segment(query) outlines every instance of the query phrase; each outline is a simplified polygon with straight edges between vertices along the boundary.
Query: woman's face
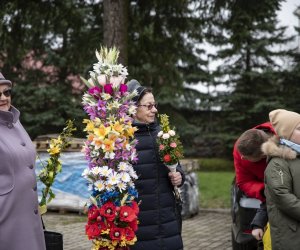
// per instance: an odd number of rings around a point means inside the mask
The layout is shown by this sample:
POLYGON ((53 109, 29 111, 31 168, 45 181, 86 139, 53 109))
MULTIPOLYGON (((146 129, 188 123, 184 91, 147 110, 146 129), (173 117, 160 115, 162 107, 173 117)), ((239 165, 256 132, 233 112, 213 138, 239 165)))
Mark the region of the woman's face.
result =
POLYGON ((154 122, 155 120, 155 116, 157 112, 155 101, 154 97, 152 93, 146 93, 139 102, 137 106, 137 112, 134 118, 140 122, 148 124, 154 122))
POLYGON ((8 111, 10 109, 11 103, 11 97, 10 92, 11 88, 7 85, 0 84, 0 111, 8 111), (6 96, 7 95, 9 96, 6 96))

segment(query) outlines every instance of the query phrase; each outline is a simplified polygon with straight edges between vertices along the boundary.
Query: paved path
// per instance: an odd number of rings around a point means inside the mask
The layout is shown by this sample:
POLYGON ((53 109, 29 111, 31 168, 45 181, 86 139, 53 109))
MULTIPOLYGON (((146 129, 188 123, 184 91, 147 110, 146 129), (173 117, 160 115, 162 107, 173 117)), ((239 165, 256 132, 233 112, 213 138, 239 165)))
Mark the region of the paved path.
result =
MULTIPOLYGON (((183 233, 184 249, 187 250, 231 250, 230 217, 229 212, 218 212, 201 210, 198 215, 190 219, 183 220, 183 233)), ((81 216, 77 214, 67 214, 49 213, 45 216, 43 216, 46 228, 50 230, 62 233, 64 238, 64 250, 89 250, 92 243, 88 241, 84 233, 84 227, 86 219, 86 216, 81 216)))

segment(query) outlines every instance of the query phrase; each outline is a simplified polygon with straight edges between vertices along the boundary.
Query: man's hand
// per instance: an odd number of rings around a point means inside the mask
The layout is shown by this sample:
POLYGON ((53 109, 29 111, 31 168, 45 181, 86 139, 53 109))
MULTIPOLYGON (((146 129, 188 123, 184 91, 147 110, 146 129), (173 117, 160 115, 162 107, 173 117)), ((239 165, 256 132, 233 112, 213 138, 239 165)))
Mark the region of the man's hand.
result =
POLYGON ((171 182, 173 186, 177 186, 181 185, 182 181, 182 177, 180 172, 169 172, 169 175, 168 173, 171 182))
POLYGON ((263 236, 264 232, 261 228, 257 228, 252 230, 252 234, 256 240, 261 240, 263 236))

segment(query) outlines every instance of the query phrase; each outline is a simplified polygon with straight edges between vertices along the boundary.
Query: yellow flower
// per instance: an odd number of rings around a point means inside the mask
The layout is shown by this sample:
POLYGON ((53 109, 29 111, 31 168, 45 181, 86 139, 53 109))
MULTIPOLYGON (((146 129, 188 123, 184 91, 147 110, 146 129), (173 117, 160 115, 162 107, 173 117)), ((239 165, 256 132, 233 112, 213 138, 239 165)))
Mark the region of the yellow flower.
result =
POLYGON ((102 124, 99 128, 95 128, 94 130, 94 134, 100 138, 102 139, 106 137, 105 136, 109 133, 111 129, 110 127, 106 127, 103 125, 102 124))
POLYGON ((60 153, 60 147, 59 146, 55 146, 51 144, 50 145, 50 149, 46 150, 48 151, 50 155, 54 155, 60 153))
POLYGON ((93 131, 95 127, 93 121, 89 121, 86 126, 85 131, 91 132, 92 131, 93 131))
POLYGON ((111 124, 113 125, 111 126, 113 130, 119 133, 121 133, 124 129, 122 124, 119 123, 121 122, 116 122, 115 124, 111 124))
POLYGON ((128 137, 133 137, 135 132, 136 130, 137 132, 137 128, 135 127, 131 127, 131 126, 127 128, 126 133, 128 137))
POLYGON ((106 138, 103 142, 103 145, 102 145, 104 152, 113 152, 114 148, 114 141, 107 139, 106 138))

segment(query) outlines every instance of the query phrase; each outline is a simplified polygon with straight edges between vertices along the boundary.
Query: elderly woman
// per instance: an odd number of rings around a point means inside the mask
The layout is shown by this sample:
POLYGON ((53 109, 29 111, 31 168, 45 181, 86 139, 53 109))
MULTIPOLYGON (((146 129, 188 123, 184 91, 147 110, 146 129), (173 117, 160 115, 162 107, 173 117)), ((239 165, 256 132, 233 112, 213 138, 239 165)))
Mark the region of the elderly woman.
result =
POLYGON ((11 106, 11 95, 12 83, 8 80, 0 73, 0 169, 0 250, 42 250, 46 249, 40 214, 38 210, 38 202, 36 176, 34 171, 35 157, 35 149, 30 138, 19 121, 20 112, 15 107, 11 106))
POLYGON ((179 186, 183 184, 184 175, 179 165, 177 173, 170 173, 168 169, 161 161, 158 152, 158 147, 156 142, 158 133, 160 128, 155 118, 157 111, 157 106, 151 90, 142 86, 137 81, 133 80, 128 84, 129 91, 137 90, 138 94, 134 99, 137 104, 137 112, 134 118, 134 126, 138 128, 135 136, 138 141, 137 147, 138 161, 134 168, 140 178, 136 182, 136 187, 139 193, 139 197, 141 201, 139 217, 140 224, 137 233, 137 243, 130 249, 145 250, 161 250, 159 249, 176 250, 183 249, 183 245, 181 235, 181 225, 180 214, 176 213, 175 199, 173 194, 174 186, 179 186))

